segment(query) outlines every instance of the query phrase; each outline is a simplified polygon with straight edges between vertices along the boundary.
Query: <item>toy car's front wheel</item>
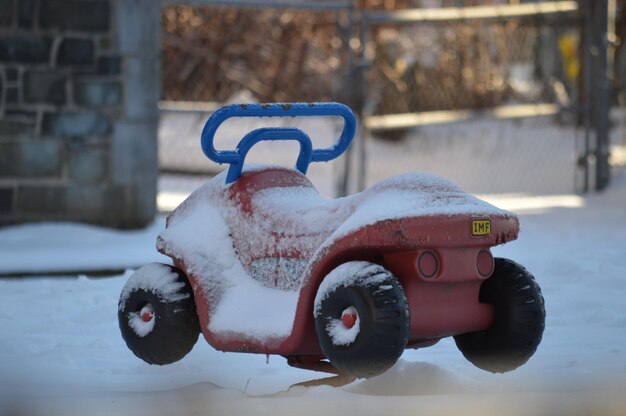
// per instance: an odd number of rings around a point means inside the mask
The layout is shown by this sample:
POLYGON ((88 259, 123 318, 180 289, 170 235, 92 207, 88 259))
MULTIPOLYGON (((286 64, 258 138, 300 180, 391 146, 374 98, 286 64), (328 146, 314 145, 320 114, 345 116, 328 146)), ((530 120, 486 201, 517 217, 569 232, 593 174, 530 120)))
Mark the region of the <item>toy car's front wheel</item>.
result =
POLYGON ((479 368, 496 373, 501 373, 513 370, 527 362, 536 350, 542 338, 544 328, 545 316, 544 300, 540 289, 533 276, 522 266, 508 259, 496 258, 493 275, 482 284, 480 294, 480 302, 492 304, 494 309, 494 323, 487 330, 455 336, 456 344, 465 357, 479 368))
POLYGON ((152 263, 141 268, 130 277, 121 294, 118 309, 119 326, 123 337, 128 347, 136 356, 149 363, 162 365, 181 360, 192 348, 198 339, 199 326, 192 289, 184 274, 174 267, 156 263, 152 263))
POLYGON ((344 374, 359 377, 370 377, 383 373, 397 361, 406 346, 409 332, 409 310, 404 290, 396 278, 387 270, 379 265, 366 262, 348 262, 334 269, 324 280, 320 286, 315 301, 315 318, 316 330, 321 349, 332 365, 344 374))

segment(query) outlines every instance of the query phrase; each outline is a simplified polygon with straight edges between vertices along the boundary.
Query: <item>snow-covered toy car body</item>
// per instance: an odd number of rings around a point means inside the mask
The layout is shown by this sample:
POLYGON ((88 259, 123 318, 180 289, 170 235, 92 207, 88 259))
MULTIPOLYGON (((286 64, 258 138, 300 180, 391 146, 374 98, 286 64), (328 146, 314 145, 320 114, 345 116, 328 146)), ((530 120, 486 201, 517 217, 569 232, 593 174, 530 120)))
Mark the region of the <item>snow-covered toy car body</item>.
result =
POLYGON ((529 271, 508 259, 493 259, 489 248, 518 238, 518 217, 465 193, 449 181, 427 174, 407 174, 389 178, 358 194, 336 199, 323 199, 305 175, 309 162, 335 159, 349 146, 355 131, 356 122, 350 109, 338 103, 231 105, 218 110, 208 120, 201 136, 204 153, 214 161, 231 164, 229 171, 216 176, 192 194, 168 217, 166 229, 158 236, 157 249, 172 259, 173 266, 154 264, 143 267, 129 279, 119 302, 119 322, 125 341, 135 354, 149 363, 164 364, 178 360, 191 350, 200 331, 208 342, 218 350, 283 355, 291 365, 364 377, 380 374, 393 365, 405 349, 429 346, 444 337, 453 336, 463 354, 477 366, 493 372, 509 371, 526 362, 535 351, 543 333, 545 313, 540 290, 529 271), (217 151, 212 143, 217 128, 230 117, 275 117, 279 116, 334 116, 343 118, 344 128, 335 147, 313 150, 309 137, 297 128, 261 128, 247 134, 234 151, 217 151), (272 166, 242 166, 248 149, 261 140, 296 140, 302 146, 295 169, 272 166))

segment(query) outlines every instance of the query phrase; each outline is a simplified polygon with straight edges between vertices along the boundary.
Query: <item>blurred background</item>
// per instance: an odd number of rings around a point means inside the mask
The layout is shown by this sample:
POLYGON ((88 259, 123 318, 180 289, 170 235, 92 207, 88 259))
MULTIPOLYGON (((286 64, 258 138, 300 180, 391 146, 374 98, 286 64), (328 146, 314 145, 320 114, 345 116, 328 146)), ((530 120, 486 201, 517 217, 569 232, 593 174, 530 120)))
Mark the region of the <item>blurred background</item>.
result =
MULTIPOLYGON (((361 1, 283 2, 271 0, 251 3, 207 1, 164 6, 162 17, 162 99, 160 103, 159 158, 161 172, 177 174, 161 176, 160 189, 169 192, 187 191, 180 175, 187 173, 213 173, 218 169, 196 150, 200 130, 210 111, 224 103, 243 101, 340 101, 350 104, 360 117, 359 136, 344 163, 334 162, 325 175, 313 166, 312 177, 323 193, 329 196, 353 192, 391 175, 409 171, 426 171, 448 177, 470 192, 484 194, 559 194, 603 189, 610 181, 611 172, 625 164, 624 57, 626 53, 620 41, 625 24, 625 2, 415 1, 361 1)), ((259 148, 255 160, 292 164, 297 148, 259 148)), ((223 139, 233 147, 242 132, 223 139)), ((325 134, 331 145, 333 135, 325 134)))
MULTIPOLYGON (((582 193, 604 189, 626 162, 626 89, 626 1, 412 0, 235 0, 171 0, 160 2, 144 0, 0 0, 0 224, 47 220, 75 220, 122 228, 145 227, 159 211, 170 211, 204 181, 223 169, 203 156, 198 142, 203 124, 216 108, 232 102, 339 101, 351 106, 359 118, 358 136, 347 156, 327 164, 314 164, 308 174, 323 195, 330 197, 356 192, 386 177, 407 171, 424 171, 446 176, 472 194, 507 196, 582 193)), ((339 126, 336 120, 281 120, 231 121, 218 131, 217 148, 233 148, 245 133, 261 125, 296 125, 306 130, 320 148, 333 145, 339 126)), ((297 153, 296 145, 263 142, 252 150, 248 161, 294 165, 297 153)))

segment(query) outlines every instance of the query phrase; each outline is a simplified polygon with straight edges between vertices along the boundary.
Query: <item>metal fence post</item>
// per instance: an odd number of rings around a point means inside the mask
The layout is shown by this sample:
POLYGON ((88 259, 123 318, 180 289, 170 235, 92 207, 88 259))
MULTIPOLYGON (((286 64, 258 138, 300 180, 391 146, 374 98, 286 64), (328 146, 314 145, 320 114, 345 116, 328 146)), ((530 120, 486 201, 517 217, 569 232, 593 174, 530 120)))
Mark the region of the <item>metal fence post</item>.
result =
MULTIPOLYGON (((356 105, 357 99, 357 95, 358 81, 354 81, 357 56, 356 57, 351 44, 354 35, 356 20, 356 8, 353 1, 349 6, 343 9, 347 12, 347 17, 348 23, 344 33, 346 41, 344 45, 346 56, 346 68, 342 78, 345 83, 345 94, 342 94, 342 98, 346 100, 348 104, 353 110, 357 111, 357 117, 360 123, 361 116, 358 111, 359 107, 356 105)), ((355 148, 361 144, 358 139, 362 139, 362 132, 359 127, 356 134, 356 139, 353 144, 344 155, 344 171, 337 192, 338 196, 346 196, 351 190, 351 184, 354 180, 354 172, 355 148)))
POLYGON ((593 67, 593 84, 594 106, 593 111, 594 125, 596 132, 596 146, 595 150, 596 168, 596 190, 602 190, 606 188, 610 181, 608 129, 610 106, 609 98, 608 55, 608 39, 607 35, 608 25, 608 0, 599 1, 591 1, 591 16, 593 29, 592 40, 592 60, 596 61, 593 67))

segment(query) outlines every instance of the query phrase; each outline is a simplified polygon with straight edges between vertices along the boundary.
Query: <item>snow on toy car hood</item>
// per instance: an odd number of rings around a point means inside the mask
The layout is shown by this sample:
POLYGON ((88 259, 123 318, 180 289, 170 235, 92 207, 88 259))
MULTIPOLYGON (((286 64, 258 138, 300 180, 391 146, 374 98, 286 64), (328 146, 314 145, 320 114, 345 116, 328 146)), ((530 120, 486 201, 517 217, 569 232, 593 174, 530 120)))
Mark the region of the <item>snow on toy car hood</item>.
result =
POLYGON ((465 192, 449 180, 428 173, 410 173, 392 177, 380 182, 363 192, 346 198, 352 201, 355 207, 353 212, 332 235, 331 239, 335 240, 351 232, 371 224, 386 220, 403 218, 440 215, 456 215, 461 214, 481 216, 498 215, 505 215, 514 216, 513 213, 500 209, 465 192))
MULTIPOLYGON (((187 274, 197 278, 209 306, 209 331, 263 340, 270 338, 283 339, 291 334, 300 287, 310 267, 309 262, 321 248, 354 231, 383 220, 422 216, 466 214, 471 215, 513 215, 465 193, 453 183, 433 175, 420 173, 400 175, 380 182, 364 192, 343 198, 331 199, 322 198, 310 183, 299 178, 299 186, 268 187, 250 192, 249 209, 245 213, 239 195, 231 196, 233 184, 225 185, 225 173, 221 173, 197 190, 169 216, 167 228, 159 235, 157 247, 163 253, 183 262, 187 274)), ((285 175, 304 176, 295 170, 265 166, 253 166, 244 168, 244 174, 262 173, 274 169, 282 170, 285 175)))
POLYGON ((283 338, 290 335, 298 292, 271 289, 252 279, 237 257, 230 235, 230 230, 223 217, 224 211, 232 208, 220 203, 218 195, 221 191, 224 175, 219 175, 192 194, 169 219, 167 228, 159 235, 157 245, 159 250, 178 259, 184 259, 187 274, 196 277, 207 300, 210 310, 209 330, 214 333, 238 333, 242 336, 262 340, 269 338, 283 338))

